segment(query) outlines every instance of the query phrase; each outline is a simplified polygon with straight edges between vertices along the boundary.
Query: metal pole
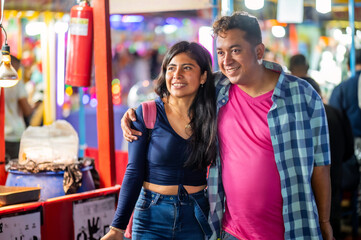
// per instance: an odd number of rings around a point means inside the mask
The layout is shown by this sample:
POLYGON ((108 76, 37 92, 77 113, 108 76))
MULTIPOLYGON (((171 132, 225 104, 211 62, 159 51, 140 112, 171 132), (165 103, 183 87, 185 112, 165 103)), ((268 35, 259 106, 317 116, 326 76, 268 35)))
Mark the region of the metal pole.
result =
POLYGON ((232 0, 228 0, 229 2, 229 11, 228 15, 231 15, 234 11, 234 1, 232 0))
POLYGON ((354 21, 355 9, 354 0, 349 0, 348 4, 349 14, 349 22, 351 30, 351 37, 350 56, 350 68, 351 76, 355 76, 356 72, 355 67, 356 63, 355 65, 355 42, 354 38, 355 34, 355 26, 354 21))
MULTIPOLYGON (((219 69, 217 62, 217 55, 216 42, 214 37, 213 40, 213 69, 214 71, 218 71, 219 69)), ((212 12, 212 24, 217 19, 218 15, 218 4, 219 4, 218 0, 213 0, 212 5, 213 3, 212 12)))
POLYGON ((83 98, 84 94, 83 87, 79 87, 79 114, 79 123, 78 121, 79 127, 79 157, 82 158, 84 157, 84 153, 86 146, 86 123, 85 110, 83 102, 83 98))
POLYGON ((234 5, 233 0, 222 0, 222 7, 221 12, 222 10, 222 15, 227 15, 227 16, 231 15, 234 11, 234 5))

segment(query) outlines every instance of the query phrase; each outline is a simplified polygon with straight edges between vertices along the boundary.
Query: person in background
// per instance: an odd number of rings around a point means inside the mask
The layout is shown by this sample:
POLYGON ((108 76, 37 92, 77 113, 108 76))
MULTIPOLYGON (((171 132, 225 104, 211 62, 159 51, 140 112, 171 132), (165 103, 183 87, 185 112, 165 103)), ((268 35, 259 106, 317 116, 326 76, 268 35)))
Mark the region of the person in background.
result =
MULTIPOLYGON (((213 29, 216 40, 218 63, 221 72, 216 73, 216 86, 218 117, 218 132, 219 154, 215 163, 210 168, 208 180, 208 194, 210 205, 210 220, 218 236, 228 240, 239 239, 322 239, 329 240, 333 238, 330 216, 331 189, 330 182, 330 155, 327 120, 321 97, 308 83, 294 76, 285 74, 280 65, 262 60, 265 49, 262 39, 260 27, 257 18, 245 12, 236 12, 230 16, 224 16, 214 22, 213 29)), ((135 140, 140 133, 129 128, 131 119, 135 119, 130 109, 122 119, 122 129, 126 140, 135 140)))
POLYGON ((119 198, 117 210, 109 231, 101 240, 108 240, 123 239, 123 235, 135 205, 133 218, 132 239, 180 239, 195 240, 208 239, 213 233, 207 220, 209 211, 209 204, 205 194, 207 166, 216 160, 216 105, 214 79, 212 72, 212 61, 209 52, 199 44, 182 41, 171 47, 163 60, 161 71, 157 80, 156 92, 159 97, 155 100, 157 112, 155 125, 151 132, 146 128, 142 115, 143 109, 141 105, 136 111, 137 120, 132 126, 143 134, 138 140, 128 144, 129 159, 119 198))
MULTIPOLYGON (((330 143, 331 155, 331 168, 330 172, 331 180, 331 204, 330 221, 333 231, 335 239, 340 239, 341 235, 341 220, 342 216, 341 207, 342 185, 343 178, 348 176, 342 176, 343 163, 344 163, 353 156, 354 152, 353 142, 352 131, 350 124, 346 116, 341 112, 337 109, 327 104, 324 104, 325 111, 327 116, 330 143)), ((321 92, 318 93, 321 95, 321 92)))
POLYGON ((263 59, 267 61, 275 62, 276 57, 275 56, 275 55, 270 49, 266 47, 265 49, 265 53, 264 54, 263 59))
MULTIPOLYGON (((357 49, 355 53, 355 58, 356 63, 355 68, 356 72, 355 76, 352 76, 339 84, 339 85, 335 87, 331 94, 329 101, 330 105, 346 113, 347 117, 350 122, 354 139, 355 154, 359 162, 361 161, 361 79, 360 81, 361 73, 361 49, 357 49)), ((347 64, 350 68, 350 59, 347 64)))
MULTIPOLYGON (((27 97, 27 93, 25 89, 23 80, 21 79, 18 84, 13 87, 4 89, 5 95, 5 152, 6 156, 5 157, 7 163, 8 160, 18 158, 21 137, 26 127, 25 123, 24 118, 29 117, 32 113, 33 109, 28 102, 27 97)), ((17 72, 20 67, 20 60, 15 57, 11 55, 11 61, 12 65, 17 72)))
MULTIPOLYGON (((350 123, 345 115, 337 109, 329 105, 324 103, 324 106, 327 118, 329 133, 331 156, 331 167, 330 171, 331 181, 331 203, 330 222, 333 230, 333 234, 336 239, 341 238, 341 207, 342 185, 342 163, 345 162, 353 156, 353 141, 350 123)), ((290 58, 290 62, 289 67, 291 74, 299 77, 307 81, 317 92, 322 97, 320 85, 315 80, 308 76, 308 64, 304 55, 300 54, 296 54, 290 58)))
POLYGON ((289 69, 292 75, 296 76, 305 80, 312 85, 313 89, 314 88, 320 95, 321 91, 319 84, 312 78, 308 76, 308 72, 309 66, 304 55, 302 54, 295 54, 297 55, 293 55, 290 59, 289 65, 289 69))
MULTIPOLYGON (((350 123, 352 131, 352 135, 354 139, 354 156, 359 166, 361 163, 361 79, 360 81, 361 73, 361 49, 357 49, 355 52, 355 60, 356 64, 355 66, 356 74, 345 80, 335 87, 332 92, 329 100, 329 104, 345 114, 347 118, 350 123)), ((352 176, 346 176, 350 182, 353 182, 359 178, 359 175, 355 176, 357 173, 355 172, 351 172, 354 173, 352 176)), ((358 184, 358 191, 356 188, 356 191, 360 192, 360 184, 358 184)), ((348 66, 350 69, 350 59, 348 59, 348 66)), ((360 196, 358 196, 358 206, 360 203, 360 196)), ((355 234, 357 234, 357 229, 355 229, 355 234)), ((352 164, 352 166, 356 164, 352 164)), ((358 174, 360 174, 359 170, 358 174)))

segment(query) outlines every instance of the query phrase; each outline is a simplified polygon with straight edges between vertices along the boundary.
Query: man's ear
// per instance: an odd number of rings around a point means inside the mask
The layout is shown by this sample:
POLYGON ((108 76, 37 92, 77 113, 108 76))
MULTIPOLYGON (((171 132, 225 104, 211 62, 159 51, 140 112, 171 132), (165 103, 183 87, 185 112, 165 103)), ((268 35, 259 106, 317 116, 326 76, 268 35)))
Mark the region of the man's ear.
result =
POLYGON ((264 55, 265 49, 265 47, 263 43, 258 44, 255 48, 255 51, 257 60, 262 60, 262 59, 264 55))

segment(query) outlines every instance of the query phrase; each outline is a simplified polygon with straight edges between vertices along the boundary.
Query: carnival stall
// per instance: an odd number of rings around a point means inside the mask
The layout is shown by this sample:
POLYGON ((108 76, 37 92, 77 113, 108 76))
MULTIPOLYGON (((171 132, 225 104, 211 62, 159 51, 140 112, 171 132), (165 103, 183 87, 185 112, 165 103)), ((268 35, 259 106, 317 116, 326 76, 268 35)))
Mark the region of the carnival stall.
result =
MULTIPOLYGON (((8 162, 5 172, 4 131, 0 131, 0 239, 98 239, 107 232, 113 216, 119 192, 127 163, 127 154, 120 127, 120 119, 126 109, 152 97, 152 83, 158 72, 160 61, 168 46, 180 40, 198 41, 212 53, 216 62, 210 25, 218 14, 229 14, 236 10, 246 9, 260 18, 264 38, 273 53, 273 60, 285 65, 289 55, 300 51, 311 56, 317 49, 319 42, 331 46, 334 24, 327 25, 331 32, 325 36, 319 32, 319 26, 312 23, 301 25, 304 19, 303 11, 296 14, 303 20, 291 19, 289 15, 278 18, 275 13, 280 10, 277 4, 284 2, 283 14, 289 10, 286 1, 265 1, 268 10, 261 14, 253 4, 261 1, 177 0, 173 1, 155 0, 124 1, 116 0, 103 0, 81 1, 76 5, 74 0, 58 1, 47 0, 34 2, 7 0, 1 15, 5 18, 1 26, 9 32, 0 42, 11 46, 11 54, 21 58, 24 69, 17 74, 27 82, 27 88, 31 93, 30 101, 37 104, 39 118, 34 118, 23 136, 18 160, 8 162), (32 145, 32 152, 27 152, 26 144, 32 145), (59 163, 56 159, 61 159, 65 154, 67 159, 59 163), (50 156, 56 156, 49 161, 50 156)), ((4 129, 4 89, 0 91, 0 129, 4 129)), ((306 1, 296 1, 307 12, 316 7, 306 1)), ((336 51, 345 55, 344 48, 335 46, 336 51)), ((337 65, 344 60, 340 56, 337 65)), ((348 6, 355 10, 355 6, 348 6)), ((324 18, 333 18, 329 15, 324 18)))

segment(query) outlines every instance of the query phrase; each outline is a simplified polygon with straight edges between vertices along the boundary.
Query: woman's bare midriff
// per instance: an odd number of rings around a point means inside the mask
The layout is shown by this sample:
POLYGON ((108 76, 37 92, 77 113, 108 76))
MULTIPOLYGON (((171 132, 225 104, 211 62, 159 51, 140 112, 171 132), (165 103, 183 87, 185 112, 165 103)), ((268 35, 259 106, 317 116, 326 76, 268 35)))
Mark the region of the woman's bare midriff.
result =
MULTIPOLYGON (((177 195, 178 193, 178 185, 172 185, 168 186, 155 184, 147 182, 144 182, 143 185, 144 188, 151 191, 159 193, 163 195, 177 195)), ((206 188, 206 185, 196 186, 192 186, 184 185, 184 188, 187 190, 188 194, 192 194, 200 191, 206 188)))

